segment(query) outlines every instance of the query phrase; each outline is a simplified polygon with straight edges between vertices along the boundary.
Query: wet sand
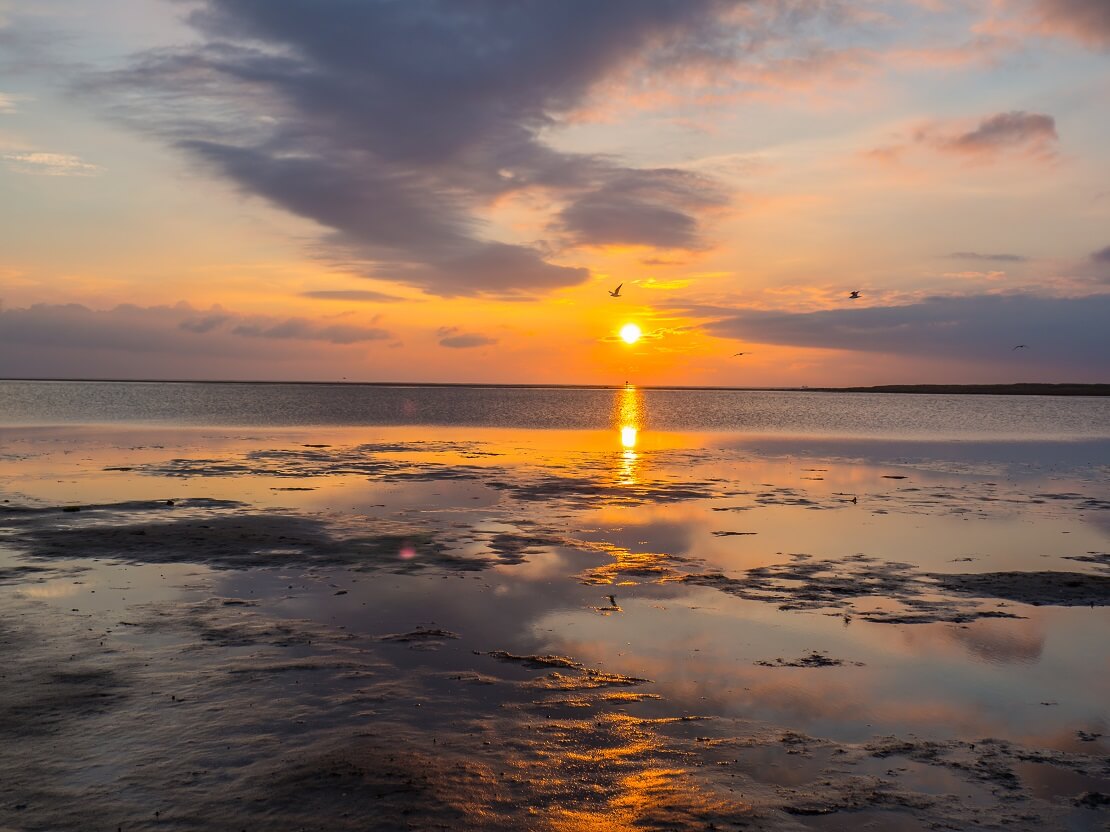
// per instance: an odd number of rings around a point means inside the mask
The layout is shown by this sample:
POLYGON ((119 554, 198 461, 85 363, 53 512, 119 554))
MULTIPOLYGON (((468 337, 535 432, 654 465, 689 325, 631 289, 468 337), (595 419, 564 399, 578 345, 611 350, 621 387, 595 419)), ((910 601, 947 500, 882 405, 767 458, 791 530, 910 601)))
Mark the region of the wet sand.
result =
POLYGON ((1069 454, 1021 443, 985 455, 974 443, 908 454, 905 445, 654 433, 625 448, 612 432, 418 429, 209 429, 3 428, 0 491, 0 830, 367 829, 1104 829, 1110 821, 1110 499, 1106 442, 1063 465, 1069 454))

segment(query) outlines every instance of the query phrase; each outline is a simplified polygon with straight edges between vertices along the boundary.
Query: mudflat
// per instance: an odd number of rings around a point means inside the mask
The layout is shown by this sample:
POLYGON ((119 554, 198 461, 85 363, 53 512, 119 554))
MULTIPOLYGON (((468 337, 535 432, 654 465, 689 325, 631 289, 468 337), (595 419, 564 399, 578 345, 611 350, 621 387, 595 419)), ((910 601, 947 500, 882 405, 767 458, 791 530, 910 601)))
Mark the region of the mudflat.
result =
POLYGON ((1110 647, 1110 505, 1107 442, 1089 441, 1079 458, 1047 443, 1012 443, 1003 454, 972 443, 920 444, 916 456, 902 443, 670 432, 543 431, 500 428, 258 427, 4 427, 0 515, 0 827, 23 830, 295 829, 1096 829, 1110 821, 1110 647))

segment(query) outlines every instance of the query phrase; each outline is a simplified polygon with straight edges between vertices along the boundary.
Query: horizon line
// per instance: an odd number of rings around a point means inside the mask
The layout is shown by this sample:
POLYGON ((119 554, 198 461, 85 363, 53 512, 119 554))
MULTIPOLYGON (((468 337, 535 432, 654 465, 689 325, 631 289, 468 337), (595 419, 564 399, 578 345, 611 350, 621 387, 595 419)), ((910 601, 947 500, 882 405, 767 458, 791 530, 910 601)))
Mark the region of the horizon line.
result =
POLYGON ((618 390, 630 387, 645 390, 783 392, 858 392, 896 388, 1006 388, 1029 387, 1052 388, 1068 387, 1083 388, 1110 387, 1110 382, 1037 382, 895 383, 864 385, 828 386, 793 385, 787 386, 663 385, 563 383, 388 381, 312 380, 216 379, 32 377, 0 377, 0 382, 111 383, 156 384, 219 384, 348 386, 418 388, 567 389, 618 390))

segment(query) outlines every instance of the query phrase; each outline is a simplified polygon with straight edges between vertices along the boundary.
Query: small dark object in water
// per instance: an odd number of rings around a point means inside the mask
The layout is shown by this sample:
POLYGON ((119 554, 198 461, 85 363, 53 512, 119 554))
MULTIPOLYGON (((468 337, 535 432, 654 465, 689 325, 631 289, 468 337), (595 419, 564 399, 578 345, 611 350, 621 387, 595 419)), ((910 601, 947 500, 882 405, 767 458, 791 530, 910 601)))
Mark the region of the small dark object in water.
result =
POLYGON ((64 512, 79 512, 82 508, 79 506, 63 506, 61 510, 64 512))

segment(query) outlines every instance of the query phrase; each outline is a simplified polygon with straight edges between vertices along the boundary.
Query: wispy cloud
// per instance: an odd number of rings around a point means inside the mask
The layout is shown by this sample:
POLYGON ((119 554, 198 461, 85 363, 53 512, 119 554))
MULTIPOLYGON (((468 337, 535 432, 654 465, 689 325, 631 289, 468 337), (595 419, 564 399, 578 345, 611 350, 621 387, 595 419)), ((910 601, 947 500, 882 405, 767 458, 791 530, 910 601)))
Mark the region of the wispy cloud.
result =
POLYGON ((981 119, 974 126, 951 121, 934 121, 917 126, 909 136, 900 138, 889 144, 874 148, 864 154, 874 160, 894 164, 901 162, 911 150, 923 150, 973 163, 988 164, 1007 157, 1014 157, 1046 162, 1056 158, 1059 140, 1054 117, 1045 114, 1012 111, 992 115, 981 119))
POLYGON ((993 155, 1002 151, 1016 151, 1042 157, 1053 155, 1058 138, 1054 119, 1048 115, 1018 111, 1004 113, 1000 113, 985 119, 972 130, 951 136, 923 134, 921 139, 942 150, 974 156, 993 155))
POLYGON ((314 290, 302 292, 300 296, 313 299, 361 302, 380 302, 384 303, 399 302, 402 298, 382 292, 371 290, 314 290))
POLYGON ((16 112, 16 97, 10 94, 0 92, 0 114, 8 114, 16 112))
POLYGON ((346 345, 369 341, 386 340, 392 337, 388 331, 378 328, 353 325, 320 325, 303 318, 291 318, 275 323, 248 323, 240 324, 231 329, 232 333, 240 336, 256 338, 322 341, 334 344, 346 345))
POLYGON ((983 280, 996 281, 1006 279, 1006 272, 1002 271, 993 271, 987 272, 971 270, 956 272, 948 272, 943 274, 942 277, 966 280, 983 280))
POLYGON ((287 378, 319 376, 321 369, 335 366, 336 355, 356 356, 370 348, 384 350, 389 333, 373 327, 239 314, 220 308, 197 309, 185 304, 146 307, 124 304, 107 309, 94 309, 78 304, 38 304, 27 307, 0 308, 0 376, 91 377, 210 377, 287 378))
POLYGON ((49 176, 96 176, 103 170, 100 166, 86 162, 75 155, 47 152, 4 153, 3 158, 9 168, 18 173, 49 176))
POLYGON ((207 310, 196 310, 186 304, 144 307, 124 303, 109 309, 97 310, 78 304, 38 304, 28 307, 1 310, 0 343, 98 349, 110 349, 146 351, 178 350, 195 355, 228 349, 233 342, 239 342, 235 349, 243 348, 243 338, 326 342, 337 346, 390 338, 389 332, 373 327, 319 323, 303 318, 276 319, 263 316, 245 316, 214 307, 207 310))
POLYGON ((440 338, 438 343, 441 347, 458 349, 462 349, 493 345, 498 343, 498 339, 475 333, 462 333, 458 327, 442 327, 437 330, 437 334, 440 338))
POLYGON ((972 252, 955 252, 945 256, 950 259, 974 261, 1005 262, 1019 263, 1028 261, 1027 257, 1020 255, 1004 253, 996 253, 996 254, 972 252))

